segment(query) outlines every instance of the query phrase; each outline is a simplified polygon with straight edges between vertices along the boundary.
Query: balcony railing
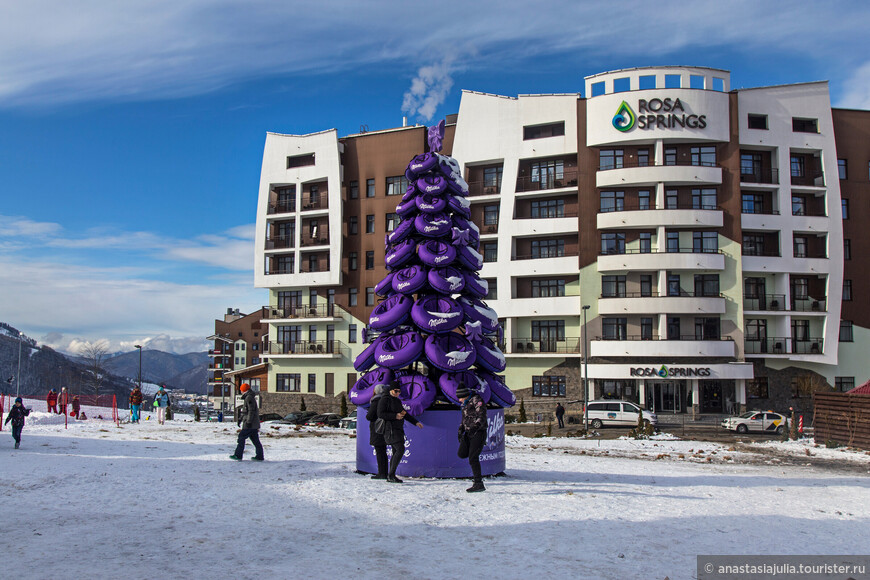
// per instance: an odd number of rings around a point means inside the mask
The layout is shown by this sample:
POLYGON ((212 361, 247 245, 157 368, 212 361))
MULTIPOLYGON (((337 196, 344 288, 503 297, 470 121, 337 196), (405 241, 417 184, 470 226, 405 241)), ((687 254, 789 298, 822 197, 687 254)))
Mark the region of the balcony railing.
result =
POLYGON ((762 338, 748 338, 745 339, 745 354, 812 354, 819 355, 823 354, 823 338, 809 338, 805 340, 798 340, 788 337, 762 338))
POLYGON ((550 259, 568 257, 576 257, 580 255, 576 253, 564 253, 551 255, 533 254, 518 254, 511 259, 515 260, 520 260, 543 259, 550 259))
POLYGON ((579 337, 570 337, 559 340, 522 338, 514 338, 510 341, 512 354, 580 354, 582 341, 579 337))
POLYGON ((269 268, 268 264, 264 273, 266 275, 280 275, 293 274, 295 273, 293 267, 281 267, 269 268))
POLYGON ((744 309, 751 311, 784 311, 807 312, 826 312, 826 298, 819 299, 808 297, 792 298, 790 308, 785 295, 773 294, 767 294, 767 295, 755 297, 749 296, 744 296, 744 309))
POLYGON ((306 356, 329 355, 344 355, 348 353, 349 349, 342 343, 336 340, 325 340, 321 341, 301 341, 281 343, 270 343, 264 353, 270 355, 295 355, 306 356))
POLYGON ((598 166, 598 171, 605 171, 628 168, 649 167, 682 166, 718 167, 720 165, 715 162, 694 162, 690 159, 670 160, 665 160, 661 163, 656 163, 652 160, 643 161, 638 159, 623 159, 622 161, 598 166))
POLYGON ((791 175, 791 184, 798 186, 825 187, 825 182, 823 172, 814 172, 803 175, 791 175))
POLYGON ((296 205, 295 200, 290 202, 274 202, 269 204, 268 209, 268 214, 291 213, 296 212, 296 205))
POLYGON ((723 254, 723 251, 719 249, 687 248, 675 248, 659 250, 646 250, 639 248, 624 248, 619 250, 615 249, 611 250, 600 250, 599 255, 605 256, 631 254, 668 254, 672 253, 709 254, 723 254))
POLYGON ((299 273, 308 273, 329 272, 329 264, 325 262, 321 265, 321 263, 313 264, 313 265, 303 261, 299 268, 299 273))
POLYGON ((314 306, 309 306, 297 305, 280 307, 272 306, 266 306, 267 319, 315 318, 332 318, 340 315, 341 308, 335 304, 318 304, 314 306))
POLYGON ((741 211, 742 214, 747 215, 780 215, 780 211, 778 209, 774 209, 770 207, 753 207, 751 208, 744 206, 741 211))
POLYGON ((660 294, 657 292, 626 292, 615 294, 601 294, 599 299, 618 298, 679 298, 683 297, 688 298, 722 298, 725 296, 720 293, 703 293, 687 292, 681 290, 679 294, 660 294))
POLYGON ((469 189, 469 196, 494 195, 500 194, 501 184, 494 185, 479 181, 468 183, 469 189))
POLYGON ((733 341, 733 338, 729 336, 723 336, 715 337, 699 335, 683 335, 671 337, 664 337, 657 334, 642 335, 627 335, 618 333, 615 335, 596 336, 595 340, 604 341, 713 341, 717 342, 726 341, 733 341))
POLYGON ((294 241, 293 236, 273 236, 266 239, 266 243, 265 250, 294 248, 294 241))
POLYGON ((615 203, 611 206, 599 207, 598 213, 606 213, 628 211, 667 210, 702 210, 709 211, 722 210, 722 207, 712 204, 707 204, 691 202, 680 202, 675 204, 671 203, 662 208, 655 207, 651 199, 651 204, 642 206, 638 203, 615 203))
POLYGON ((227 356, 232 354, 232 350, 213 349, 209 349, 208 351, 208 355, 218 355, 227 356))
POLYGON ((326 191, 321 191, 319 199, 313 202, 309 201, 302 204, 301 210, 306 211, 321 210, 328 209, 328 203, 327 199, 326 191))
POLYGON ((572 210, 558 211, 549 213, 547 212, 539 212, 538 215, 531 215, 531 212, 526 211, 516 216, 516 219, 548 219, 571 218, 579 217, 579 211, 575 209, 570 209, 572 210))
POLYGON ((575 168, 574 170, 564 170, 561 174, 553 175, 543 174, 534 178, 530 176, 521 176, 517 178, 516 193, 540 191, 570 187, 577 187, 578 183, 578 172, 575 168))
POLYGON ((781 257, 781 252, 777 249, 752 249, 748 248, 744 244, 742 247, 742 256, 747 257, 781 257))
POLYGON ((740 182, 745 183, 779 184, 779 172, 778 168, 772 168, 770 169, 755 169, 751 172, 745 173, 741 171, 740 178, 740 182))
POLYGON ((313 237, 309 234, 301 236, 300 247, 305 247, 325 245, 329 245, 329 235, 328 230, 324 229, 322 232, 318 232, 316 236, 313 237))

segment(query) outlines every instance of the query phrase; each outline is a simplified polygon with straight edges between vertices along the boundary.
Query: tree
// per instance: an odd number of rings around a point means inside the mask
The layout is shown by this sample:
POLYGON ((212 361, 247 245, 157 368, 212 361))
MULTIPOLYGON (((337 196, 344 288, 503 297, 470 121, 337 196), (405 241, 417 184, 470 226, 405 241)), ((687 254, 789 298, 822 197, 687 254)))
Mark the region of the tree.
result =
POLYGON ((340 401, 340 415, 345 418, 348 414, 348 408, 346 398, 344 394, 342 393, 340 401))
POLYGON ((87 342, 81 350, 81 356, 86 360, 86 368, 88 373, 87 382, 87 388, 95 395, 99 395, 105 375, 105 366, 106 356, 108 352, 108 346, 106 340, 100 340, 94 343, 87 342))
POLYGON ((304 399, 304 397, 299 397, 301 398, 300 411, 305 411, 307 410, 306 405, 304 399))
POLYGON ((519 423, 523 423, 527 422, 526 409, 525 411, 524 403, 524 399, 521 398, 521 400, 519 410, 519 423))

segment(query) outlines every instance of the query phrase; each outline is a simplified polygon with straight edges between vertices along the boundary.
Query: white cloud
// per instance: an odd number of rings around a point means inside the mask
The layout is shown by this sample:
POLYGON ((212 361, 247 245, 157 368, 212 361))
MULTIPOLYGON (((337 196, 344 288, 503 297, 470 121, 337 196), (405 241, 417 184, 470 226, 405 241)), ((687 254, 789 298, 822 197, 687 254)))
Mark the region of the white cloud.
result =
POLYGON ((865 110, 870 109, 870 62, 866 62, 863 66, 856 68, 854 72, 844 83, 844 93, 841 99, 837 102, 836 106, 847 108, 863 109, 865 110))
POLYGON ((428 122, 434 115, 438 106, 444 102, 454 82, 452 76, 454 65, 454 58, 446 55, 440 63, 421 67, 418 71, 417 76, 412 80, 410 89, 404 94, 402 111, 411 115, 417 115, 428 122))

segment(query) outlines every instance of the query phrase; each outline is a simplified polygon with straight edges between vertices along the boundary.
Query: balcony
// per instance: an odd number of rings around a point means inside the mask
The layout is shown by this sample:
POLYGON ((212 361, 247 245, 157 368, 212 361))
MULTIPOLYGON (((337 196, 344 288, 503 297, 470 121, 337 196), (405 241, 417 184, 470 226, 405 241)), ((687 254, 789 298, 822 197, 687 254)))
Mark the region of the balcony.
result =
POLYGON ((754 168, 752 172, 745 173, 741 172, 740 177, 741 184, 779 184, 779 172, 778 168, 763 169, 759 168, 754 168))
POLYGON ((273 306, 266 306, 266 322, 273 322, 278 320, 299 319, 326 319, 341 318, 343 310, 341 307, 335 304, 318 304, 314 306, 305 306, 299 305, 279 307, 273 306))
POLYGON ((694 335, 682 336, 678 339, 662 339, 656 335, 645 337, 639 336, 624 336, 617 339, 612 339, 599 336, 590 343, 590 356, 595 357, 693 357, 697 356, 731 358, 736 356, 735 342, 729 337, 723 337, 719 339, 698 340, 694 335))
POLYGON ((510 350, 504 354, 519 355, 568 355, 572 354, 581 355, 581 343, 580 337, 570 337, 559 340, 540 339, 524 338, 513 338, 510 342, 510 350))
POLYGON ((296 204, 295 200, 287 202, 275 202, 269 203, 267 211, 269 215, 275 214, 292 213, 296 211, 296 204))
POLYGON ((724 270, 725 264, 725 257, 721 250, 699 251, 689 248, 681 248, 679 252, 642 252, 637 249, 628 250, 624 253, 603 254, 599 256, 597 263, 599 272, 613 272, 643 270, 724 270))
POLYGON ((303 203, 301 209, 304 212, 308 211, 327 210, 329 209, 327 191, 320 191, 320 198, 312 201, 309 199, 307 203, 303 203))
POLYGON ((601 296, 598 305, 599 315, 652 314, 725 314, 725 300, 723 295, 694 295, 690 293, 682 293, 678 296, 660 296, 656 293, 625 293, 619 296, 601 296))
POLYGON ((791 185, 801 187, 825 187, 825 181, 823 173, 819 171, 799 175, 791 174, 791 185))
POLYGON ((696 165, 689 162, 669 162, 658 165, 650 163, 635 165, 627 163, 618 167, 606 166, 600 166, 596 175, 596 188, 617 187, 633 185, 653 185, 659 182, 664 182, 670 185, 722 184, 722 169, 714 164, 696 165))
POLYGON ((232 350, 212 349, 208 349, 208 356, 221 356, 219 357, 231 356, 233 351, 232 350))
POLYGON ((715 208, 696 208, 691 207, 684 207, 661 209, 600 209, 597 218, 597 229, 648 229, 662 226, 669 227, 723 227, 723 212, 715 208))
POLYGON ((744 307, 744 311, 761 312, 789 312, 816 313, 823 314, 827 312, 826 303, 826 299, 815 299, 810 297, 792 298, 790 306, 787 301, 785 295, 773 294, 767 294, 763 296, 753 297, 745 296, 743 300, 744 307))
POLYGON ((294 241, 293 236, 280 235, 278 236, 271 236, 266 239, 265 250, 289 249, 294 247, 294 241))
POLYGON ((330 245, 328 231, 325 227, 322 232, 318 232, 316 236, 313 237, 309 235, 303 235, 300 241, 300 247, 307 247, 330 245))
POLYGON ((824 338, 809 338, 805 340, 798 340, 788 337, 779 337, 777 338, 746 338, 744 342, 745 353, 747 356, 754 355, 765 355, 763 356, 797 354, 822 355, 824 352, 823 348, 824 338))
POLYGON ((231 368, 231 365, 227 363, 209 363, 207 367, 209 371, 216 371, 214 370, 221 371, 226 370, 231 368))
POLYGON ((501 187, 500 183, 496 185, 488 184, 482 181, 477 181, 473 182, 468 182, 469 192, 469 197, 472 197, 488 195, 493 195, 498 196, 500 193, 501 187))
POLYGON ((301 341, 282 343, 272 343, 265 349, 263 355, 271 358, 278 357, 298 357, 339 358, 350 355, 350 349, 338 340, 324 340, 322 341, 301 341))
POLYGON ((578 184, 578 171, 575 169, 570 169, 558 174, 544 174, 534 178, 530 176, 519 176, 516 183, 516 193, 524 193, 553 190, 565 188, 576 188, 578 184))

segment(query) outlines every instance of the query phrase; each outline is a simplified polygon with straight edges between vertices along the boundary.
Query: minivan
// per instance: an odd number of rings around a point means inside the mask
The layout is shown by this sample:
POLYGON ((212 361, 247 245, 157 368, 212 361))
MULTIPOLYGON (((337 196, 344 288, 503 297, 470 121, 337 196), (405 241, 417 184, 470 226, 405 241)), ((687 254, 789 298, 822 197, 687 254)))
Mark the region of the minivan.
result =
MULTIPOLYGON (((625 401, 613 400, 600 400, 598 401, 590 401, 587 406, 589 423, 591 427, 597 429, 607 425, 619 425, 632 426, 637 424, 638 414, 641 410, 637 404, 625 401)), ((643 418, 645 423, 648 422, 654 426, 657 425, 657 417, 655 413, 643 409, 643 418)))

